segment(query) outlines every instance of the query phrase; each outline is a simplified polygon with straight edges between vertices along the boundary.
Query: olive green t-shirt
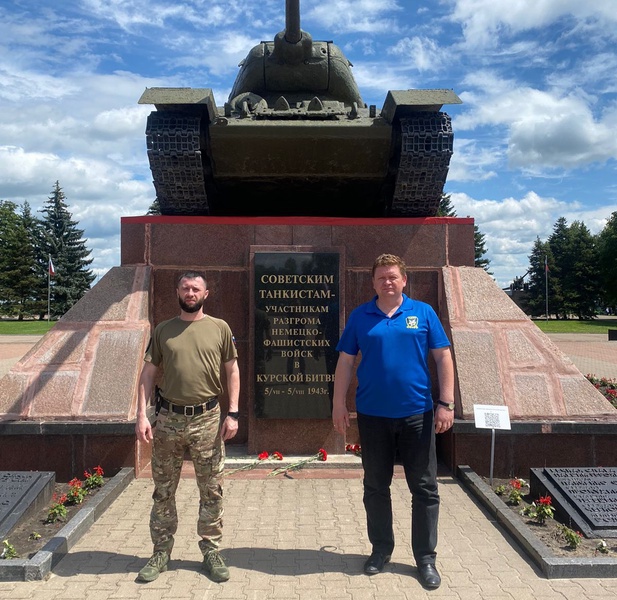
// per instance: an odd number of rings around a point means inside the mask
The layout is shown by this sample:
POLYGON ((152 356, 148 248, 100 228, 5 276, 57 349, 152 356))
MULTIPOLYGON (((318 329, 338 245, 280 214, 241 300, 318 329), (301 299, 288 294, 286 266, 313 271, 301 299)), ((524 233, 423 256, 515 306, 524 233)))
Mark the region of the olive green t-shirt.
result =
POLYGON ((196 321, 184 321, 178 317, 162 322, 156 327, 144 359, 156 366, 163 365, 164 377, 161 392, 164 398, 178 405, 192 405, 201 404, 223 392, 221 380, 221 363, 225 363, 238 356, 231 330, 225 321, 206 315, 203 319, 196 321))

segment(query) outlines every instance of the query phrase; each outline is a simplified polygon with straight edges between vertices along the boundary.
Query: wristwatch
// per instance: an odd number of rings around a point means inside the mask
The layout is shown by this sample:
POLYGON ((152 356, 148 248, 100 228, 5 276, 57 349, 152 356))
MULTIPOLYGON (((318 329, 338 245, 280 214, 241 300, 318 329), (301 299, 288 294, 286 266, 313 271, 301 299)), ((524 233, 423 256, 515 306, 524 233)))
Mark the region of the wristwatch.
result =
POLYGON ((239 420, 239 411, 229 411, 227 414, 227 416, 237 421, 239 420))
POLYGON ((455 404, 454 402, 448 403, 438 400, 437 403, 438 404, 445 407, 449 410, 451 411, 454 410, 455 406, 455 404))

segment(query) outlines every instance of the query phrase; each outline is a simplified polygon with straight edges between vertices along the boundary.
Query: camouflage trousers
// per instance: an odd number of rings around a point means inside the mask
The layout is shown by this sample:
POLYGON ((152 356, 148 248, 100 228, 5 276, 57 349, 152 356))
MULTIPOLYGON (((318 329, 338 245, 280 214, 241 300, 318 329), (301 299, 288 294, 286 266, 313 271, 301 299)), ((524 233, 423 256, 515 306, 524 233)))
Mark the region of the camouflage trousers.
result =
POLYGON ((159 413, 154 433, 152 460, 152 474, 155 486, 152 498, 154 502, 150 518, 150 530, 155 552, 164 551, 171 553, 178 524, 175 496, 180 477, 185 451, 188 450, 193 463, 200 497, 197 533, 202 539, 199 544, 202 553, 211 548, 217 548, 222 538, 223 501, 222 482, 225 457, 224 445, 220 436, 220 410, 218 406, 197 416, 189 417, 164 410, 159 413))

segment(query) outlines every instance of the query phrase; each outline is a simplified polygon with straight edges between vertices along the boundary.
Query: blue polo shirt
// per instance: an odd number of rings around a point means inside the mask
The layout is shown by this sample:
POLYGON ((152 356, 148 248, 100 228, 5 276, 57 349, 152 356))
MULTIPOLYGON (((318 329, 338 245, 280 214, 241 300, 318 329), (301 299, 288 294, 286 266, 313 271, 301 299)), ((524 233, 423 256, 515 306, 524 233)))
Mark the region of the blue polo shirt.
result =
POLYGON ((355 309, 351 314, 336 349, 355 356, 361 351, 362 357, 357 371, 358 385, 356 393, 356 409, 366 415, 399 418, 422 413, 432 409, 431 380, 428 365, 429 350, 449 346, 450 343, 434 310, 426 303, 411 299, 403 293, 403 301, 396 313, 389 317, 377 307, 377 297, 355 309))

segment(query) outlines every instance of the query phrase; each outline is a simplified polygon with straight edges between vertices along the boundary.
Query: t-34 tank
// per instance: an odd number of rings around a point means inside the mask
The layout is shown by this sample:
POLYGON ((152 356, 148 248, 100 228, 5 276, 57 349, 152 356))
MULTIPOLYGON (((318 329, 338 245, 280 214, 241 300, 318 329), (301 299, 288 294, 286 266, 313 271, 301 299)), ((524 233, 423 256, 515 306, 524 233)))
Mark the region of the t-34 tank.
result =
POLYGON ((389 91, 381 111, 364 103, 351 72, 351 64, 333 42, 315 41, 300 28, 299 0, 286 0, 286 28, 271 41, 257 44, 244 59, 229 98, 223 107, 217 107, 211 89, 179 88, 147 88, 138 103, 155 105, 156 110, 149 115, 146 132, 148 155, 161 212, 166 215, 296 215, 319 216, 433 216, 437 212, 452 152, 453 138, 450 116, 440 111, 443 105, 462 102, 448 89, 389 91))

